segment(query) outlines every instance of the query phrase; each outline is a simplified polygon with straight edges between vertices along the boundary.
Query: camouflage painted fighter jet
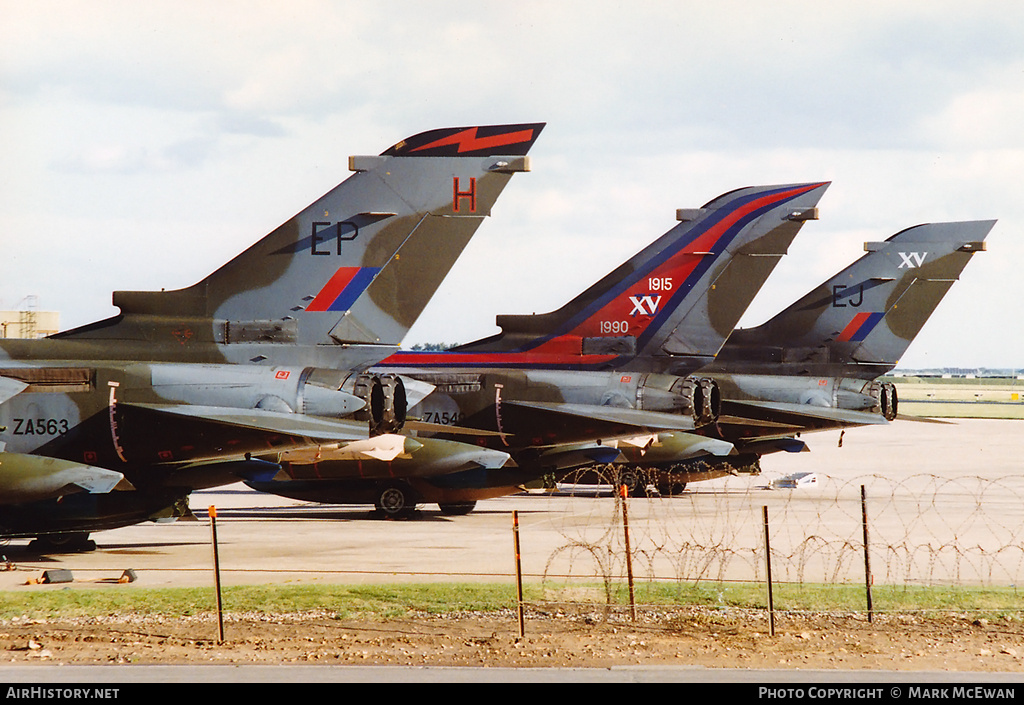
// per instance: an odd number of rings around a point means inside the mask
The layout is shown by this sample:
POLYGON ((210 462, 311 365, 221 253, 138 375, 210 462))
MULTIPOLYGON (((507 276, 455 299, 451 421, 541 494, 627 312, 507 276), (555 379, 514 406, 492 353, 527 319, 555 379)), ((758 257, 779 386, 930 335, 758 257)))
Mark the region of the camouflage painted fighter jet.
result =
MULTIPOLYGON (((397 376, 365 373, 368 367, 395 350, 514 173, 529 170, 527 153, 543 127, 542 123, 433 130, 403 140, 378 156, 349 158, 353 175, 202 281, 185 289, 162 292, 114 292, 118 316, 39 340, 0 340, 0 537, 75 534, 183 513, 190 490, 277 472, 281 466, 258 456, 294 452, 291 463, 304 463, 302 451, 372 460, 423 455, 436 470, 501 465, 507 456, 484 449, 395 437, 404 419, 408 392, 397 376)), ((408 395, 413 402, 430 389, 422 384, 408 395)))
MULTIPOLYGON (((681 223, 556 312, 541 315, 497 317, 502 334, 439 353, 395 353, 373 369, 428 383, 435 389, 410 411, 434 437, 457 439, 511 453, 517 467, 402 478, 386 484, 395 514, 421 501, 436 501, 449 513, 467 512, 475 499, 506 494, 527 479, 551 471, 611 460, 619 452, 602 441, 665 429, 687 431, 714 421, 719 410, 715 386, 681 376, 711 361, 804 222, 817 217, 816 204, 828 186, 827 182, 739 189, 715 199, 702 208, 677 212, 681 223)), ((356 473, 343 461, 318 463, 319 482, 304 478, 284 467, 292 479, 247 482, 252 488, 313 501, 362 502, 378 490, 370 483, 352 480, 356 473)), ((730 444, 699 437, 705 452, 728 453, 730 444)))
POLYGON ((721 414, 715 424, 700 431, 708 436, 733 443, 737 452, 728 458, 688 457, 673 450, 679 442, 672 434, 662 434, 646 448, 623 448, 624 462, 637 489, 651 482, 663 493, 679 493, 687 482, 738 472, 759 472, 759 457, 770 452, 807 450, 800 433, 883 423, 897 418, 898 397, 895 385, 877 379, 892 370, 975 253, 985 249, 984 240, 996 221, 971 221, 925 224, 903 230, 881 243, 865 243, 866 254, 761 326, 734 331, 715 360, 696 374, 714 382, 722 396, 721 414))

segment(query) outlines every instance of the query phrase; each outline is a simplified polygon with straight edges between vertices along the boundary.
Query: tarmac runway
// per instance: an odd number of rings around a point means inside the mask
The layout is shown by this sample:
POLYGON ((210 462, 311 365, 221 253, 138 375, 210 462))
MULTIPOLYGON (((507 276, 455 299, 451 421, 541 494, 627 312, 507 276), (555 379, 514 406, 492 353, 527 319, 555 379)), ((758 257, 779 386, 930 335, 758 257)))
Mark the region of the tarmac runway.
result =
MULTIPOLYGON (((891 578, 914 581, 1018 584, 1024 540, 1024 421, 963 419, 941 424, 901 421, 885 426, 852 429, 841 436, 835 432, 806 435, 811 453, 766 455, 761 474, 691 484, 680 498, 631 498, 627 503, 632 548, 646 556, 640 568, 659 578, 716 577, 754 579, 759 577, 762 507, 767 506, 773 522, 772 547, 780 556, 779 579, 835 577, 834 563, 863 571, 835 545, 857 550, 861 539, 860 486, 866 487, 874 563, 891 578), (817 483, 794 490, 768 489, 771 480, 797 472, 814 472, 817 483), (723 556, 697 570, 692 553, 713 545, 723 556), (974 568, 976 546, 995 563, 974 568)), ((579 493, 525 494, 483 501, 467 516, 444 516, 435 505, 424 505, 414 520, 385 520, 374 516, 370 505, 317 505, 256 493, 240 484, 192 494, 191 505, 199 520, 144 524, 93 534, 98 550, 89 553, 37 556, 26 553, 27 540, 14 540, 1 549, 12 569, 0 572, 0 590, 61 589, 61 585, 29 584, 46 570, 68 569, 77 586, 114 584, 127 568, 135 572, 137 587, 213 585, 212 532, 206 509, 215 505, 221 574, 224 584, 478 581, 499 582, 515 578, 513 512, 518 512, 524 579, 591 576, 622 569, 617 565, 596 566, 581 546, 616 547, 623 537, 621 513, 607 488, 582 488, 579 493)))

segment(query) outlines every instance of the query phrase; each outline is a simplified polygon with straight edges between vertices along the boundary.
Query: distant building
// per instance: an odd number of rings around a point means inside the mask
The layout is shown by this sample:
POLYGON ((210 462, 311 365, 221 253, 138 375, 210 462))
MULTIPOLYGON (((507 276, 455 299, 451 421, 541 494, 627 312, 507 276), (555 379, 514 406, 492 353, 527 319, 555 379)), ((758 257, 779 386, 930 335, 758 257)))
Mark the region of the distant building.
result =
POLYGON ((22 311, 0 311, 0 338, 11 338, 34 339, 45 337, 57 333, 59 329, 59 312, 47 311, 38 311, 30 308, 22 311))

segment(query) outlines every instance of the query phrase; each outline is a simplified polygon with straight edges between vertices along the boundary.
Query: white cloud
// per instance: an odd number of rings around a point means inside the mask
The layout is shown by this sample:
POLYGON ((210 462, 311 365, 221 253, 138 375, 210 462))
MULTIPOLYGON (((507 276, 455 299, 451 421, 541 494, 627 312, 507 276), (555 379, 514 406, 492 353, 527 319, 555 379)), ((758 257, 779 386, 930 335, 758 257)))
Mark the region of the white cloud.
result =
MULTIPOLYGON (((822 222, 809 224, 750 312, 766 317, 775 303, 801 294, 859 253, 860 243, 924 221, 999 217, 990 245, 939 310, 989 328, 956 340, 957 356, 1017 358, 1024 339, 998 319, 1005 302, 1024 298, 1013 269, 1024 253, 1011 234, 1024 227, 1024 209, 1016 194, 1024 169, 1020 132, 1024 49, 1018 40, 1024 6, 1001 2, 713 3, 616 2, 520 3, 416 2, 36 2, 0 2, 0 232, 7 250, 19 254, 2 269, 0 299, 16 300, 31 292, 67 312, 65 322, 76 325, 108 313, 110 290, 190 284, 346 176, 345 159, 350 153, 375 153, 413 132, 447 125, 544 120, 550 123, 534 149, 535 171, 515 178, 409 340, 464 340, 489 333, 495 313, 553 310, 672 225, 674 208, 700 205, 726 190, 752 184, 833 179, 822 205, 822 222), (85 256, 120 266, 84 274, 75 264, 85 256), (46 223, 45 247, 39 245, 40 223, 46 223)), ((931 341, 926 355, 941 358, 944 342, 931 341)))
POLYGON ((942 144, 956 150, 971 149, 997 150, 1020 149, 1024 146, 1024 133, 1019 129, 1024 122, 1024 67, 1017 69, 1018 85, 1014 87, 976 90, 954 96, 942 111, 925 117, 922 121, 922 130, 935 144, 942 144))

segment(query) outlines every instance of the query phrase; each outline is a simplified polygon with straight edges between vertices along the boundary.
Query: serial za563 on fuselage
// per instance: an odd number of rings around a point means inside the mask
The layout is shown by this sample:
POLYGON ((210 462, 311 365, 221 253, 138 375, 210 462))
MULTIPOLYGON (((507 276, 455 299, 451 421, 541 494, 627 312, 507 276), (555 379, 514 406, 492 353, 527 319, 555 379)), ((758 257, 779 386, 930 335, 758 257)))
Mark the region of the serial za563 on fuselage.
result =
POLYGON ((114 293, 120 315, 44 339, 0 341, 0 537, 50 537, 53 543, 84 542, 89 531, 185 514, 190 490, 278 473, 282 452, 298 463, 322 456, 404 459, 421 455, 435 471, 498 466, 509 457, 502 452, 394 435, 402 428, 407 404, 430 390, 425 384, 408 390, 396 376, 366 373, 368 367, 395 350, 514 173, 529 170, 527 153, 543 127, 540 123, 439 129, 417 134, 376 156, 349 158, 353 175, 199 283, 176 291, 114 293))

